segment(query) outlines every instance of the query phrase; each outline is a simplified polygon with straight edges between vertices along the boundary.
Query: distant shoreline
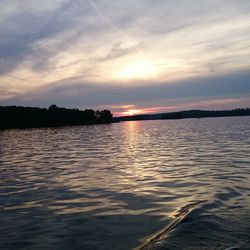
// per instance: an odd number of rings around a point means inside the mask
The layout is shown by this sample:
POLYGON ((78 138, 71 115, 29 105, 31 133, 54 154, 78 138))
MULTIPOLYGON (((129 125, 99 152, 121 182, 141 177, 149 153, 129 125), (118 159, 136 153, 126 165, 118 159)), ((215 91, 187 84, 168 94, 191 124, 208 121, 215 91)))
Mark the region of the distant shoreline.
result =
POLYGON ((214 111, 200 110, 194 110, 174 112, 154 114, 148 114, 119 117, 112 117, 111 111, 107 110, 99 111, 95 111, 91 109, 84 110, 60 108, 55 105, 51 105, 48 109, 44 108, 13 106, 0 106, 0 130, 9 129, 18 129, 41 128, 49 128, 71 126, 80 126, 87 125, 108 124, 126 121, 162 120, 174 120, 196 118, 206 118, 227 117, 250 116, 250 108, 229 110, 214 111))
POLYGON ((153 114, 148 114, 129 116, 117 117, 115 117, 111 120, 114 122, 130 121, 149 120, 172 120, 181 119, 198 118, 196 119, 203 118, 208 118, 225 117, 246 116, 250 116, 250 108, 246 108, 244 109, 224 110, 217 111, 199 110, 193 110, 174 112, 165 113, 153 114))

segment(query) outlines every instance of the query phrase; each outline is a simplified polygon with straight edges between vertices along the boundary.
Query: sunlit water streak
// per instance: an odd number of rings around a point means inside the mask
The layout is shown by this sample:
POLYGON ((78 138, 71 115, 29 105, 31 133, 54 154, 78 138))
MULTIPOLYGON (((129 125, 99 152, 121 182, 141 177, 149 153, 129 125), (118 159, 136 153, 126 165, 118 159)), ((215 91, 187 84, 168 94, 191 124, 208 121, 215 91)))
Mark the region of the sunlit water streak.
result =
POLYGON ((0 131, 0 249, 174 249, 225 249, 234 245, 244 249, 250 249, 250 117, 202 119, 167 121, 128 122, 108 125, 0 131))

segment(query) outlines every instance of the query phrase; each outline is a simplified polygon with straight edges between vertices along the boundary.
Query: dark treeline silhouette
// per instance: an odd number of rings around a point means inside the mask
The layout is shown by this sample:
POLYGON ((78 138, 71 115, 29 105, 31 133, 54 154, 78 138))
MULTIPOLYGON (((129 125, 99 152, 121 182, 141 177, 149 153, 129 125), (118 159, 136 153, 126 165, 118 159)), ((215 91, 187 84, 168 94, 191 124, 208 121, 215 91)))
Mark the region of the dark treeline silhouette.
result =
POLYGON ((26 128, 39 127, 62 126, 80 125, 91 124, 104 124, 111 123, 112 118, 112 114, 109 110, 95 111, 91 109, 82 110, 74 109, 68 109, 60 107, 56 105, 51 105, 48 109, 44 108, 31 107, 13 106, 0 106, 0 129, 13 128, 26 128))
POLYGON ((196 110, 185 111, 170 113, 165 114, 161 115, 160 119, 176 119, 195 118, 199 118, 218 117, 239 116, 249 116, 250 114, 250 109, 248 108, 244 109, 238 109, 230 110, 216 111, 196 110))
POLYGON ((247 109, 238 109, 230 110, 216 111, 196 110, 185 111, 175 112, 156 114, 148 114, 131 116, 117 117, 113 118, 113 121, 120 122, 118 121, 123 121, 144 120, 156 120, 171 119, 175 119, 196 118, 217 117, 238 116, 250 116, 250 108, 245 108, 247 109))

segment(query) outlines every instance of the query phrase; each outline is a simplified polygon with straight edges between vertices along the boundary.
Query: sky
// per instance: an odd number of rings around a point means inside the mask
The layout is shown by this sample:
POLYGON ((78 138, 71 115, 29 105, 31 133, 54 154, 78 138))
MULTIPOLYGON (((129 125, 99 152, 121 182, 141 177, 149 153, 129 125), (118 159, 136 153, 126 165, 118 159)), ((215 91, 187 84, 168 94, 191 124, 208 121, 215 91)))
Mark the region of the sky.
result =
POLYGON ((0 0, 0 105, 18 105, 47 107, 53 104, 69 108, 111 109, 115 116, 145 113, 156 113, 195 109, 225 109, 250 107, 250 0, 98 0, 0 0))

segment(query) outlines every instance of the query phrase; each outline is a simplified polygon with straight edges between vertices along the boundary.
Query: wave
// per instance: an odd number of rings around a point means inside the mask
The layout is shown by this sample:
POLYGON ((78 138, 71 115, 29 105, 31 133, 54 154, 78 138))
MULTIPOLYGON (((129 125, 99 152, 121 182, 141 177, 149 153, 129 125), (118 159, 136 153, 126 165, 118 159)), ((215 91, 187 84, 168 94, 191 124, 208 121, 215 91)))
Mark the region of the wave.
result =
POLYGON ((145 243, 137 248, 135 249, 138 250, 146 250, 156 243, 163 240, 163 239, 167 238, 168 234, 176 228, 190 213, 192 211, 196 208, 202 203, 206 202, 206 200, 201 200, 203 201, 199 201, 191 202, 182 207, 176 212, 174 216, 175 220, 173 221, 168 225, 163 230, 159 232, 151 238, 145 243))

